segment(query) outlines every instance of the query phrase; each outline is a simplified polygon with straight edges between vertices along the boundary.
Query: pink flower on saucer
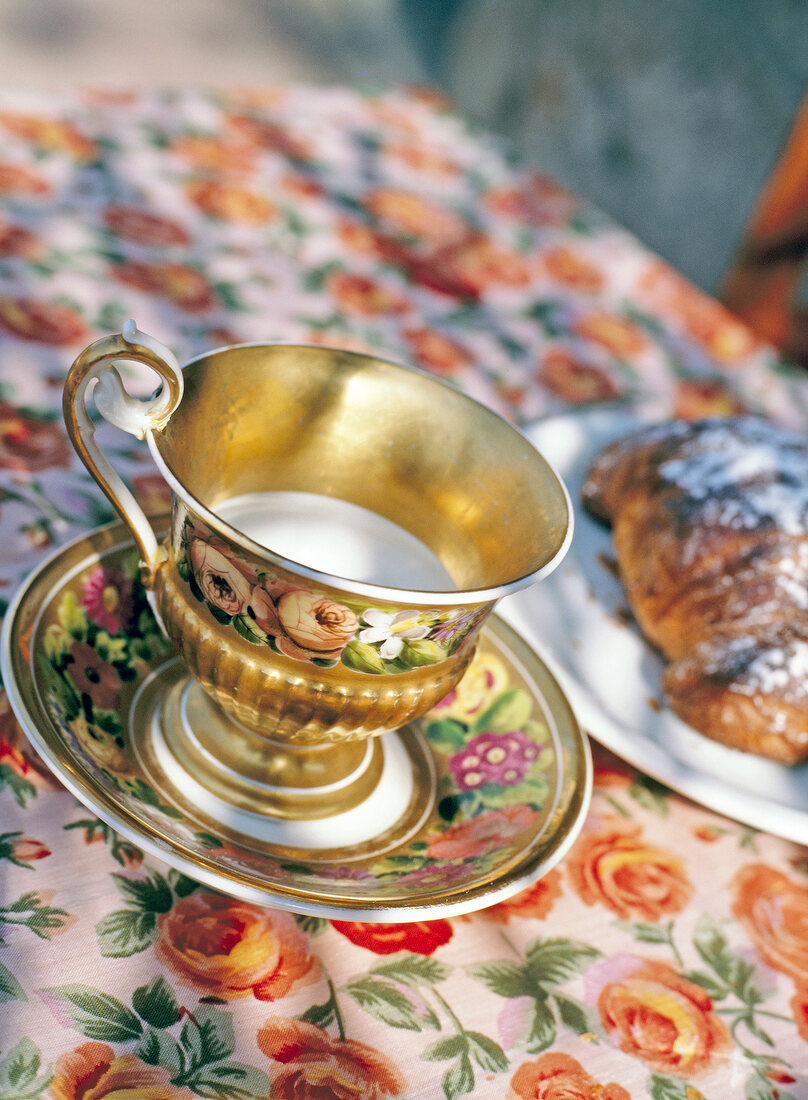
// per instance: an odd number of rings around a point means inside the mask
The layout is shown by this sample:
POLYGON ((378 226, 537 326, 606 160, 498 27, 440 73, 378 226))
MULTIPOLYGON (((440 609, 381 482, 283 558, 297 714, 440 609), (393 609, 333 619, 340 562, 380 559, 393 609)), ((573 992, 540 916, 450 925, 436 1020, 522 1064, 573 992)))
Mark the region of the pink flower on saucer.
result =
POLYGON ((99 564, 90 571, 83 582, 82 599, 83 606, 90 620, 113 635, 126 628, 133 610, 132 590, 133 586, 132 581, 121 568, 106 568, 99 564))
POLYGON ((437 859, 465 859, 486 855, 504 846, 521 832, 533 826, 540 816, 527 805, 514 805, 500 809, 488 811, 468 820, 460 822, 432 839, 429 843, 427 856, 437 859))
POLYGON ((530 767, 540 754, 542 748, 534 742, 520 729, 505 733, 483 732, 472 738, 462 750, 454 754, 449 761, 449 767, 460 790, 472 790, 486 783, 494 783, 510 786, 520 783, 530 767))

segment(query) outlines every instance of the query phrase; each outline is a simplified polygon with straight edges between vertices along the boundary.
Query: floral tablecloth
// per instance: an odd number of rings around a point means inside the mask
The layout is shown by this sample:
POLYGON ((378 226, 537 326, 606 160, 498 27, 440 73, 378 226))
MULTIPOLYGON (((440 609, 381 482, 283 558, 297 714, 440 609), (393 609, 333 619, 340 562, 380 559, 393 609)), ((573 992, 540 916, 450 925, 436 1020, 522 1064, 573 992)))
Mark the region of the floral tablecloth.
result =
MULTIPOLYGON (((527 893, 471 917, 383 926, 300 918, 212 894, 117 836, 48 776, 29 749, 0 693, 0 1098, 286 1098, 489 1097, 624 1100, 771 1100, 808 1096, 808 854, 796 845, 744 827, 691 804, 597 749, 592 811, 570 855, 527 893)), ((492 137, 474 133, 435 97, 409 89, 368 98, 343 89, 294 87, 256 92, 0 94, 0 596, 5 607, 18 582, 53 547, 111 517, 106 503, 72 454, 60 422, 61 382, 76 351, 130 317, 185 357, 214 346, 247 340, 305 340, 373 350, 426 367, 520 423, 557 411, 599 402, 653 401, 661 412, 686 416, 755 408, 795 425, 808 424, 808 386, 721 309, 599 212, 511 157, 492 137)), ((166 495, 143 448, 115 437, 108 444, 145 507, 163 508, 166 495)))

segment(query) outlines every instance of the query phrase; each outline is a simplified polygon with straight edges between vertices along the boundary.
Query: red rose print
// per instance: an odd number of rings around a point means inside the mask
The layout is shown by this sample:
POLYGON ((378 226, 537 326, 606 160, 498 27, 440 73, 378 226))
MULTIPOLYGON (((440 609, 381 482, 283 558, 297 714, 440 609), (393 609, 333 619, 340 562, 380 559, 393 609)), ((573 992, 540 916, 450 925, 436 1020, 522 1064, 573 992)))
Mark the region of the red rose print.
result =
POLYGON ((573 404, 582 404, 616 398, 620 393, 620 389, 616 382, 602 366, 587 362, 561 348, 553 348, 544 353, 539 364, 537 375, 539 381, 552 393, 573 404))
POLYGON ((8 403, 0 401, 0 468, 9 468, 15 470, 38 471, 56 467, 69 467, 72 453, 65 433, 55 420, 48 420, 16 408, 8 403))
POLYGON ((70 345, 89 339, 89 331, 80 315, 69 306, 26 298, 0 297, 0 327, 20 338, 34 342, 58 346, 70 345))
POLYGON ((104 221, 108 229, 120 237, 141 244, 157 247, 181 246, 189 243, 189 234, 177 222, 136 207, 114 205, 107 208, 104 215, 104 221))
POLYGON ((205 312, 217 304, 213 292, 204 276, 194 268, 183 264, 169 263, 152 264, 141 262, 132 262, 113 267, 113 274, 119 281, 172 302, 180 308, 190 313, 205 312))
POLYGON ((548 249, 543 255, 543 264, 550 277, 556 282, 580 291, 595 293, 602 289, 605 281, 603 273, 593 264, 585 259, 577 252, 566 246, 558 246, 548 249))
POLYGON ((403 950, 414 952, 423 955, 429 955, 452 938, 453 932, 451 924, 445 918, 428 921, 396 924, 332 921, 332 926, 352 942, 378 954, 390 954, 403 950))
POLYGON ((562 877, 559 871, 551 870, 542 879, 513 897, 481 911, 477 914, 480 918, 498 923, 508 923, 511 917, 542 919, 548 915, 556 902, 562 895, 562 877))

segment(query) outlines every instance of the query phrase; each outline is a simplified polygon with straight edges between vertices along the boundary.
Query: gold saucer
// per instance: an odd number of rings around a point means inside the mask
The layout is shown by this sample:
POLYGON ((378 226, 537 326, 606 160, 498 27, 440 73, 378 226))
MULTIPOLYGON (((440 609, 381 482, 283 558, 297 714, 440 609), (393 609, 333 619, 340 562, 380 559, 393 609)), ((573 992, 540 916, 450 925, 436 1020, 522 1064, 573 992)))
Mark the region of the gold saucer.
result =
POLYGON ((357 843, 343 814, 290 825, 280 832, 250 805, 260 794, 260 776, 236 813, 222 811, 210 786, 194 786, 205 767, 190 741, 172 749, 157 716, 161 707, 197 706, 179 699, 184 691, 180 664, 157 627, 139 578, 137 553, 127 529, 117 522, 93 532, 55 552, 26 582, 6 615, 1 662, 8 696, 30 739, 53 772, 89 808, 128 839, 198 881, 249 901, 325 917, 397 921, 463 913, 497 902, 539 879, 566 853, 581 827, 591 794, 591 761, 587 742, 562 691, 539 658, 513 630, 493 615, 484 627, 477 655, 458 687, 420 721, 368 743, 362 767, 382 776, 376 829, 357 843))

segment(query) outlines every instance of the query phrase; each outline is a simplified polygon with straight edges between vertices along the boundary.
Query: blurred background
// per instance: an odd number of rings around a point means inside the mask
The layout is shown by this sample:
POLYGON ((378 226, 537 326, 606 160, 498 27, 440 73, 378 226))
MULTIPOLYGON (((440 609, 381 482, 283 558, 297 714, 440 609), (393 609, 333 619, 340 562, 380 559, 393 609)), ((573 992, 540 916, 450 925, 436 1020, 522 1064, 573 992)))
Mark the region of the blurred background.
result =
POLYGON ((808 3, 804 0, 412 0, 4 0, 0 5, 0 80, 5 86, 54 88, 77 83, 109 86, 180 85, 244 85, 283 82, 341 82, 369 90, 395 82, 435 84, 452 98, 459 113, 504 138, 520 156, 602 207, 706 290, 715 291, 738 245, 756 198, 785 140, 808 80, 808 3))

